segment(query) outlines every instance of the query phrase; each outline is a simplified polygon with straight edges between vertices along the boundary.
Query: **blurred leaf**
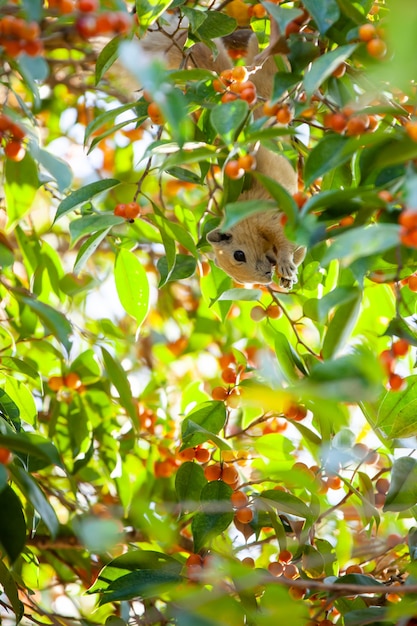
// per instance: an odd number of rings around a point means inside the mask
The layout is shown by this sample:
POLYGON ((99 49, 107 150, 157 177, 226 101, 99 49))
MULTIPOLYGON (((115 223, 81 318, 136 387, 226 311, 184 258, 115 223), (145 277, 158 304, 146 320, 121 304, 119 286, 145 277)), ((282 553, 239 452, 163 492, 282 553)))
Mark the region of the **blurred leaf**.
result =
POLYGON ((5 176, 4 190, 7 210, 7 231, 11 231, 18 221, 24 217, 31 208, 37 190, 40 184, 36 165, 30 154, 26 152, 25 156, 20 162, 16 162, 10 159, 6 159, 4 168, 5 176))
POLYGON ((227 204, 225 208, 225 216, 221 227, 224 232, 231 228, 242 220, 257 213, 272 210, 276 210, 276 205, 274 201, 265 199, 266 200, 247 200, 239 201, 227 204))
POLYGON ((399 244, 399 227, 395 224, 388 224, 380 223, 367 226, 368 227, 359 229, 353 228, 337 236, 322 259, 322 264, 325 265, 334 259, 344 260, 345 264, 349 265, 354 261, 364 256, 368 256, 381 253, 399 244))
POLYGON ((417 406, 417 376, 412 376, 405 379, 407 385, 405 389, 396 392, 390 391, 386 392, 379 405, 376 426, 384 431, 387 437, 391 439, 417 436, 417 426, 415 418, 417 406))
POLYGON ((145 550, 132 550, 114 559, 101 570, 97 579, 86 593, 103 593, 100 604, 120 600, 126 600, 137 597, 152 597, 152 595, 158 595, 165 586, 178 585, 181 581, 180 573, 183 565, 173 558, 160 552, 145 550))
POLYGON ((6 486, 0 493, 0 509, 4 512, 0 517, 0 543, 8 556, 12 563, 17 559, 24 547, 26 540, 26 526, 21 503, 16 494, 10 486, 6 486))
POLYGON ((201 25, 197 28, 195 32, 202 40, 211 42, 215 37, 223 37, 233 32, 236 28, 236 20, 223 13, 213 10, 206 10, 205 14, 205 18, 201 25))
POLYGON ((206 545, 208 541, 226 530, 231 523, 234 515, 230 499, 233 492, 230 486, 219 480, 208 483, 202 490, 201 495, 201 511, 196 514, 193 518, 191 526, 194 542, 194 552, 198 552, 206 545))
POLYGON ((141 263, 134 253, 126 249, 122 248, 117 254, 114 273, 116 286, 120 301, 125 311, 135 319, 139 328, 148 314, 149 306, 149 285, 146 272, 141 263))
POLYGON ((218 300, 223 301, 260 301, 263 292, 259 289, 233 288, 226 291, 222 292, 218 298, 218 300))
POLYGON ((321 577, 324 573, 324 559, 319 550, 314 547, 310 545, 304 545, 302 552, 302 566, 303 570, 306 574, 312 578, 316 578, 321 577))
POLYGON ((20 601, 18 593, 18 589, 15 581, 9 570, 7 568, 3 561, 0 561, 0 583, 5 593, 16 616, 16 626, 20 623, 24 613, 24 604, 20 601))
POLYGON ((118 185, 120 181, 113 179, 105 179, 84 186, 73 192, 62 201, 58 207, 54 220, 54 222, 60 218, 73 210, 82 204, 90 201, 95 196, 118 185))
POLYGON ((266 490, 259 494, 260 498, 267 500, 267 502, 275 507, 279 513, 285 513, 306 519, 310 519, 312 516, 312 512, 308 506, 301 500, 297 497, 290 493, 274 490, 266 490))
POLYGON ((387 622, 392 625, 392 620, 388 616, 386 607, 366 607, 366 609, 357 610, 346 612, 344 615, 344 620, 345 626, 364 626, 368 624, 375 626, 387 622))
POLYGON ((322 350, 322 355, 324 359, 328 359, 334 357, 338 352, 342 351, 345 347, 346 342, 350 336, 357 321, 361 308, 363 294, 359 289, 355 289, 352 293, 353 298, 339 306, 333 316, 328 326, 324 339, 322 350))
POLYGON ((201 491, 207 483, 202 467, 196 463, 192 462, 186 462, 181 465, 176 473, 175 482, 175 486, 177 497, 179 501, 185 509, 193 509, 197 507, 200 500, 201 491))
POLYGON ((135 5, 139 23, 140 33, 143 35, 147 30, 172 3, 172 0, 135 0, 135 5))
POLYGON ((271 100, 275 101, 282 97, 289 89, 298 83, 302 81, 303 78, 302 75, 298 74, 283 72, 277 72, 274 76, 273 88, 272 91, 271 100))
POLYGON ((12 472, 13 478, 16 482, 19 488, 37 512, 48 529, 52 538, 56 537, 59 531, 60 526, 59 521, 54 510, 36 481, 36 480, 21 467, 13 467, 12 472))
POLYGON ((275 19, 278 24, 280 32, 285 33, 286 28, 288 24, 296 19, 301 17, 303 13, 301 9, 278 6, 271 2, 262 2, 270 15, 275 19))
POLYGON ((119 394, 121 404, 125 409, 132 421, 134 427, 136 428, 138 423, 138 415, 136 407, 132 399, 132 392, 128 378, 120 362, 113 357, 103 346, 101 350, 104 362, 109 378, 119 394))
POLYGON ((287 338, 284 333, 277 331, 274 333, 275 341, 275 350, 277 357, 277 363, 276 363, 281 374, 286 381, 293 382, 297 381, 299 377, 297 371, 299 359, 293 350, 287 338))
POLYGON ((413 507, 417 502, 417 461, 410 457, 402 457, 395 460, 392 467, 390 487, 388 491, 383 509, 385 511, 394 511, 398 512, 407 510, 413 507))

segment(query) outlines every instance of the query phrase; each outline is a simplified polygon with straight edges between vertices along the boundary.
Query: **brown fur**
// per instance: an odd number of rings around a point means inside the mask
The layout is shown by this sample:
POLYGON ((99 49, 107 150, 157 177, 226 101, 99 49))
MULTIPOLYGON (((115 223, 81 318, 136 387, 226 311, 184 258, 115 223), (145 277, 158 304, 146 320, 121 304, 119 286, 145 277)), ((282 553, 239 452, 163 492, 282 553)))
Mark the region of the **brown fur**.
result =
MULTIPOLYGON (((272 210, 255 214, 242 220, 225 233, 220 227, 208 233, 207 239, 213 248, 217 264, 236 281, 242 283, 271 283, 274 266, 280 278, 280 286, 290 289, 297 280, 297 267, 304 260, 306 249, 287 240, 281 227, 279 210, 272 210)), ((272 54, 283 51, 282 41, 275 25, 272 21, 271 45, 259 55, 257 37, 249 31, 234 33, 228 43, 228 38, 215 40, 219 52, 215 59, 208 47, 200 43, 193 46, 184 60, 183 45, 187 35, 187 31, 168 27, 166 31, 150 32, 141 43, 144 51, 153 54, 163 54, 169 67, 201 67, 219 72, 234 65, 227 53, 227 45, 235 46, 233 37, 246 38, 247 53, 246 64, 253 69, 250 78, 256 85, 258 96, 267 100, 271 95, 273 76, 277 68, 272 54)), ((297 189, 297 177, 293 168, 283 156, 260 147, 256 154, 257 170, 277 181, 292 195, 297 189)), ((255 178, 251 187, 239 197, 243 200, 269 198, 269 193, 255 178)))

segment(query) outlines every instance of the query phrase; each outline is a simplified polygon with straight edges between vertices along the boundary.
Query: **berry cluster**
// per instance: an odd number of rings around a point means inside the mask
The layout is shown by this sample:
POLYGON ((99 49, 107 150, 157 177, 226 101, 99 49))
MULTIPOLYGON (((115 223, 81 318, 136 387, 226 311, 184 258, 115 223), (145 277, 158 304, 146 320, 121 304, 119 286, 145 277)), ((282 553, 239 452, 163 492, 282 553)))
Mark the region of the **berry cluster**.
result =
POLYGON ((247 172, 256 169, 256 160, 254 156, 250 154, 247 154, 240 156, 236 159, 229 160, 225 165, 224 171, 227 176, 232 179, 236 180, 240 178, 247 172))
POLYGON ((378 119, 374 116, 362 113, 358 113, 349 107, 344 107, 341 111, 328 113, 324 116, 323 123, 324 127, 332 130, 340 134, 344 133, 348 136, 357 136, 367 132, 372 132, 378 124, 378 119))
POLYGON ((22 160, 25 155, 25 149, 22 142, 25 136, 25 134, 21 127, 16 124, 6 115, 2 114, 0 117, 0 142, 4 149, 4 153, 8 158, 17 162, 22 160))
POLYGON ((126 204, 122 203, 117 204, 114 210, 114 215, 117 216, 122 217, 128 220, 133 220, 139 216, 141 209, 140 205, 136 202, 131 202, 126 204))
POLYGON ((222 71, 219 77, 213 80, 213 86, 214 90, 222 94, 221 101, 224 103, 240 99, 246 101, 250 105, 256 104, 257 96, 256 87, 254 83, 248 80, 249 73, 244 66, 236 66, 236 67, 222 71))
POLYGON ((116 11, 104 12, 96 14, 84 11, 78 18, 75 25, 80 36, 86 39, 100 35, 117 34, 125 34, 130 31, 132 24, 132 18, 128 13, 121 11, 116 11))
POLYGON ((271 117, 275 117, 277 122, 281 124, 285 125, 289 124, 292 120, 293 116, 291 109, 288 104, 277 103, 273 103, 270 101, 266 101, 263 106, 263 112, 266 116, 271 117))
POLYGON ((0 19, 0 44, 8 56, 14 58, 24 52, 30 56, 36 56, 42 53, 43 49, 43 44, 40 38, 40 28, 37 22, 26 22, 25 20, 9 15, 7 15, 0 19))
POLYGON ((375 24, 367 23, 360 26, 358 30, 359 38, 361 41, 366 43, 366 48, 369 55, 378 59, 385 57, 387 50, 387 46, 383 39, 383 31, 379 28, 375 27, 375 24))

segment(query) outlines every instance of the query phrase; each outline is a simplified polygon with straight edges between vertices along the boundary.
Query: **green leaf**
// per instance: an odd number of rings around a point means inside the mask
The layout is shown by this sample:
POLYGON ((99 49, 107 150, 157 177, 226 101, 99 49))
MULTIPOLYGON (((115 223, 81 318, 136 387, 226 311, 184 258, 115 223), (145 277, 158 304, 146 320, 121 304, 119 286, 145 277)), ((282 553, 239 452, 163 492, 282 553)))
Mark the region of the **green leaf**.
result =
POLYGON ((198 36, 204 41, 210 42, 217 37, 223 37, 231 33, 235 30, 237 25, 235 19, 223 13, 221 13, 215 10, 206 10, 205 15, 205 19, 199 27, 195 31, 198 36))
POLYGON ((288 24, 297 18, 302 16, 303 12, 299 9, 279 6, 276 5, 271 2, 263 2, 264 5, 270 15, 275 19, 278 24, 280 32, 285 33, 286 28, 288 24))
MULTIPOLYGON (((364 609, 360 609, 349 611, 344 614, 344 626, 364 626, 368 625, 374 626, 382 624, 384 622, 389 622, 389 626, 392 624, 392 620, 387 613, 387 607, 377 607, 371 606, 364 609)), ((375 579, 373 584, 375 584, 375 579)))
POLYGON ((72 341, 71 337, 73 332, 71 324, 63 314, 46 304, 33 298, 19 295, 18 299, 25 304, 37 315, 44 326, 46 331, 54 335, 66 349, 68 353, 71 349, 72 341))
POLYGON ((359 289, 355 289, 355 296, 347 302, 339 306, 333 316, 330 322, 323 342, 322 355, 325 360, 333 357, 340 351, 344 349, 346 342, 350 336, 357 321, 361 309, 362 297, 362 293, 359 289))
MULTIPOLYGON (((115 118, 127 111, 134 109, 134 104, 130 103, 109 110, 95 117, 88 125, 85 132, 84 142, 87 143, 92 134, 103 128, 103 132, 107 127, 110 127, 113 133, 115 124, 115 118)), ((130 124, 132 120, 128 121, 125 122, 130 124)))
POLYGON ((399 227, 395 224, 379 223, 367 226, 364 228, 352 228, 336 237, 322 259, 322 264, 326 265, 334 259, 344 260, 345 265, 350 265, 355 260, 363 257, 382 253, 399 244, 399 227))
POLYGON ((20 623, 24 613, 24 606, 19 598, 17 585, 13 577, 8 569, 2 561, 0 561, 0 583, 5 593, 16 616, 16 625, 20 623))
POLYGON ((345 163, 349 160, 356 149, 356 145, 352 144, 348 138, 336 135, 326 135, 309 153, 305 167, 305 186, 307 187, 313 183, 316 179, 326 174, 331 170, 345 163))
POLYGON ((302 81, 302 75, 294 73, 281 72, 277 72, 274 76, 273 86, 271 98, 272 101, 275 101, 282 97, 289 89, 298 83, 302 81))
POLYGON ((413 507, 417 502, 417 460, 410 457, 402 457, 395 460, 392 467, 390 487, 388 491, 383 509, 385 511, 393 511, 398 512, 407 510, 413 507))
POLYGON ((3 513, 0 517, 0 542, 11 561, 14 562, 20 554, 25 545, 26 539, 26 525, 21 503, 17 495, 10 486, 6 486, 0 493, 0 509, 3 513))
POLYGON ((19 409, 17 405, 3 389, 0 389, 0 411, 5 418, 14 426, 15 430, 19 431, 21 426, 20 413, 19 409))
POLYGON ((172 0, 135 0, 136 11, 139 19, 139 27, 141 35, 145 34, 148 29, 172 3, 172 0))
POLYGON ((63 193, 68 189, 72 181, 73 176, 71 168, 64 160, 59 158, 46 150, 40 149, 41 148, 32 153, 40 165, 48 172, 49 172, 57 184, 58 190, 63 193))
POLYGON ((249 110, 248 105, 244 100, 236 100, 231 102, 219 104, 212 109, 210 115, 210 121, 217 133, 226 145, 231 144, 239 133, 244 122, 248 115, 249 110))
POLYGON ((105 191, 118 185, 121 181, 114 179, 105 179, 87 185, 73 192, 62 201, 58 207, 54 220, 54 222, 60 218, 73 210, 82 204, 90 201, 95 196, 105 191))
POLYGON ((121 217, 106 213, 99 215, 96 214, 84 216, 71 222, 69 228, 71 236, 71 246, 74 247, 77 242, 83 237, 92 233, 101 233, 105 230, 110 230, 113 226, 117 226, 123 224, 125 220, 121 217))
POLYGON ((326 33, 329 28, 335 24, 340 16, 340 12, 337 0, 327 0, 323 3, 319 3, 314 0, 303 0, 303 5, 313 18, 321 34, 326 33))
POLYGON ((323 557, 319 550, 312 546, 307 544, 308 545, 303 546, 302 553, 302 568, 305 573, 312 578, 319 578, 324 574, 324 570, 325 562, 323 557))
POLYGON ((207 543, 207 542, 227 529, 232 521, 234 516, 230 499, 233 492, 231 488, 222 481, 214 481, 207 484, 203 489, 201 493, 201 500, 202 506, 201 511, 194 516, 191 527, 194 541, 194 552, 199 552, 207 543))
POLYGON ((221 230, 226 231, 231 228, 239 222, 244 219, 259 212, 277 209, 276 204, 273 200, 248 200, 244 201, 240 201, 229 203, 225 206, 225 215, 221 230))
POLYGON ((350 57, 353 52, 357 48, 358 44, 348 44, 350 45, 340 46, 333 50, 319 57, 313 61, 309 69, 306 73, 303 81, 305 90, 308 97, 310 97, 318 90, 320 86, 335 70, 343 62, 350 57))
POLYGON ((44 466, 53 464, 62 467, 62 463, 57 450, 53 443, 38 434, 25 432, 15 433, 11 428, 4 420, 0 420, 0 446, 8 448, 13 452, 26 455, 29 457, 33 457, 43 462, 44 466))
POLYGON ((129 381, 126 374, 119 361, 114 358, 103 346, 101 349, 104 362, 107 372, 109 378, 119 394, 121 404, 125 409, 127 413, 130 417, 135 428, 137 427, 138 419, 137 411, 132 399, 132 392, 129 381))
POLYGON ((141 263, 134 253, 126 249, 121 248, 116 258, 115 269, 114 273, 117 292, 121 303, 126 312, 134 318, 139 328, 147 315, 149 308, 149 285, 146 272, 141 263))
POLYGON ((95 72, 95 76, 96 84, 98 84, 107 70, 111 67, 118 57, 119 46, 121 41, 122 41, 121 37, 114 37, 102 48, 96 62, 95 72))
MULTIPOLYGON (((3 373, 0 377, 0 383, 3 387, 4 391, 17 408, 19 413, 19 418, 17 422, 14 422, 14 425, 20 424, 20 419, 32 425, 35 423, 38 412, 33 395, 29 388, 21 381, 16 379, 14 376, 10 376, 3 373)), ((3 395, 1 399, 4 407, 6 400, 3 395)), ((13 414, 15 414, 15 410, 13 408, 13 414)))
POLYGON ((165 257, 158 258, 157 266, 160 276, 159 288, 169 282, 173 282, 187 278, 193 275, 195 272, 197 265, 196 259, 193 257, 188 255, 178 254, 175 259, 175 265, 169 273, 167 258, 165 257))
POLYGON ((292 494, 290 493, 274 490, 267 490, 260 493, 260 498, 267 500, 268 504, 273 506, 277 509, 279 513, 285 513, 297 516, 306 519, 310 519, 312 516, 312 512, 308 506, 301 500, 292 494))
POLYGON ((185 444, 185 440, 189 433, 189 422, 191 421, 195 424, 204 428, 208 432, 212 434, 216 434, 224 427, 226 419, 226 411, 224 403, 219 401, 208 401, 198 406, 186 416, 182 424, 181 429, 183 441, 183 447, 191 447, 185 444))
POLYGON ((272 178, 255 172, 256 178, 260 180, 262 184, 279 206, 275 206, 276 209, 283 212, 288 216, 290 223, 294 223, 297 219, 299 214, 299 210, 297 205, 291 194, 279 183, 272 178))
POLYGON ((262 291, 259 289, 235 288, 232 288, 227 290, 220 294, 217 300, 222 301, 259 301, 262 296, 262 291))
POLYGON ((207 483, 202 467, 196 463, 191 462, 184 463, 178 468, 175 479, 175 486, 177 497, 183 508, 194 510, 200 501, 201 492, 207 483))
POLYGON ((391 439, 412 437, 417 435, 417 424, 415 418, 417 407, 417 376, 410 376, 405 379, 407 385, 405 389, 393 392, 391 391, 386 392, 379 405, 376 426, 384 432, 387 437, 391 439))
POLYGON ((182 564, 173 558, 160 552, 144 550, 133 550, 116 558, 102 569, 96 581, 86 593, 102 593, 104 597, 100 598, 100 604, 118 600, 126 600, 138 597, 151 597, 158 594, 165 586, 178 585, 181 581, 181 574, 182 564))
POLYGON ((18 221, 22 219, 31 208, 37 190, 40 184, 36 165, 30 154, 26 152, 25 156, 20 162, 16 162, 10 159, 6 159, 4 167, 5 177, 4 191, 5 195, 7 212, 7 230, 11 231, 18 221))
POLYGON ((84 267, 88 260, 96 251, 100 244, 111 230, 111 226, 103 230, 95 233, 85 241, 83 243, 80 247, 74 265, 74 273, 78 275, 84 267))
POLYGON ((55 538, 59 532, 60 524, 55 512, 45 495, 34 478, 22 468, 17 466, 10 469, 11 470, 13 477, 20 489, 39 515, 50 532, 52 537, 55 538))
POLYGON ((277 357, 276 366, 284 379, 289 382, 293 382, 297 381, 299 377, 297 373, 297 363, 299 359, 295 354, 287 338, 284 333, 277 331, 274 333, 275 341, 275 350, 277 357))

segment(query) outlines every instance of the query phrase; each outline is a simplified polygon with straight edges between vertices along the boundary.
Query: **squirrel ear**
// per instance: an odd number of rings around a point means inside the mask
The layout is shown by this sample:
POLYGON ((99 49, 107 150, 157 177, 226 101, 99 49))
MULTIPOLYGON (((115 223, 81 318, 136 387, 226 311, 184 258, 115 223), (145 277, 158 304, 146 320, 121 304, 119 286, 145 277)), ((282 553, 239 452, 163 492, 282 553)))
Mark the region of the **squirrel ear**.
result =
POLYGON ((212 244, 218 244, 224 242, 230 242, 232 238, 232 234, 223 232, 218 228, 217 228, 207 234, 207 240, 212 244))

